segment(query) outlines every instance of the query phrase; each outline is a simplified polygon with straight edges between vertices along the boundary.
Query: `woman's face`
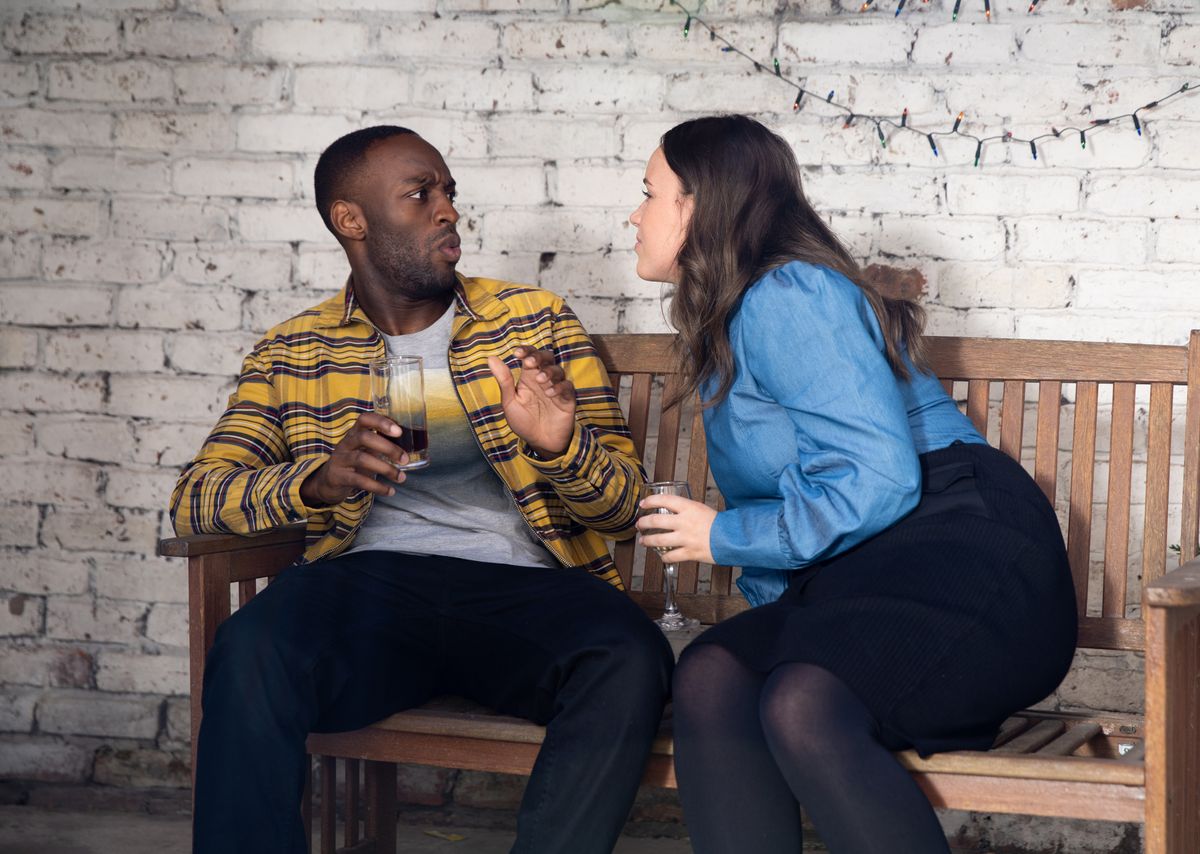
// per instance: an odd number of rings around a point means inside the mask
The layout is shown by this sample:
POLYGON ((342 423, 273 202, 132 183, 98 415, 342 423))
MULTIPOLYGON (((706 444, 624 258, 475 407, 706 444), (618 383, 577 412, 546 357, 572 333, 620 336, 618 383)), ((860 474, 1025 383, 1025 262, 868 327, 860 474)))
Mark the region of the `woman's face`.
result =
POLYGON ((683 194, 680 181, 669 167, 660 147, 654 151, 647 165, 644 181, 644 200, 628 219, 637 229, 637 241, 634 247, 638 257, 636 273, 641 279, 649 281, 678 283, 677 257, 685 239, 694 201, 691 196, 683 194))

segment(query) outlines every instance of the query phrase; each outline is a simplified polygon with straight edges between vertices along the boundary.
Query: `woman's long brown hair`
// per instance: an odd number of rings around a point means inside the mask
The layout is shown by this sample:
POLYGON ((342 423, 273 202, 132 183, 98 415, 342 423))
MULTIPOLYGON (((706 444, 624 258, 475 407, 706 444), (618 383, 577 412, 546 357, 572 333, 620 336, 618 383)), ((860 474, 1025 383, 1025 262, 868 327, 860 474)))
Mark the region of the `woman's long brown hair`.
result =
POLYGON ((716 391, 704 405, 721 402, 734 380, 734 365, 727 326, 745 291, 768 271, 796 259, 840 272, 862 290, 879 321, 886 344, 885 357, 895 376, 905 381, 909 378, 903 350, 920 370, 925 364, 922 336, 924 312, 915 302, 885 297, 865 279, 858 264, 804 197, 798 164, 788 143, 759 123, 743 115, 702 117, 676 126, 662 137, 661 145, 667 163, 694 202, 688 231, 678 256, 679 279, 668 314, 679 335, 676 344, 682 367, 682 387, 669 405, 685 400, 709 379, 717 379, 716 391))

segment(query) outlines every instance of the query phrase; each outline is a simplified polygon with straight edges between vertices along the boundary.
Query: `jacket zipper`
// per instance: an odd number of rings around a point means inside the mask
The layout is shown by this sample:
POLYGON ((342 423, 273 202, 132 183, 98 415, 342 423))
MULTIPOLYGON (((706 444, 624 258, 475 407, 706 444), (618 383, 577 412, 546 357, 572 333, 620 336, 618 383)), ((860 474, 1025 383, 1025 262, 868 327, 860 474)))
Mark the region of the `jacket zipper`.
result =
MULTIPOLYGON (((564 566, 570 566, 569 562, 552 547, 550 543, 531 523, 520 506, 506 481, 495 468, 482 445, 476 432, 475 425, 471 423, 471 434, 485 460, 494 473, 501 482, 514 507, 535 539, 539 542, 564 566)), ((448 365, 451 369, 452 386, 465 414, 469 412, 463 400, 456 380, 452 358, 452 349, 448 348, 447 355, 448 365)))

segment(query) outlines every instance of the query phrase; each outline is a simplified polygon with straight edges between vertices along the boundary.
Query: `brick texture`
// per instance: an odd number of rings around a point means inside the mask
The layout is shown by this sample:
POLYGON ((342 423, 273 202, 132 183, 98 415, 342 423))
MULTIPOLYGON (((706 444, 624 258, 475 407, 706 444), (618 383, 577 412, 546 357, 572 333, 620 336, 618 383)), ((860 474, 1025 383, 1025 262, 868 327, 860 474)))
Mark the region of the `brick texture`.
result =
MULTIPOLYGON (((817 95, 792 112, 793 90, 769 73, 775 55, 788 76, 861 112, 897 116, 907 106, 913 126, 948 130, 961 109, 967 133, 1029 135, 1130 111, 1193 76, 1200 58, 1200 7, 1188 0, 1045 3, 1030 17, 1022 0, 996 0, 991 24, 966 3, 957 23, 912 3, 898 20, 878 5, 860 15, 858 0, 712 0, 704 14, 767 68, 759 73, 696 26, 682 39, 682 17, 657 0, 106 0, 13 0, 0 5, 0 467, 7 486, 0 518, 0 775, 127 785, 187 785, 186 578, 181 564, 153 556, 170 486, 223 405, 243 353, 268 325, 336 290, 347 265, 312 207, 312 169, 323 146, 352 129, 385 121, 414 128, 443 151, 461 189, 464 272, 532 281, 562 293, 595 332, 666 331, 659 286, 636 279, 628 215, 640 200, 642 168, 663 132, 682 119, 715 111, 748 111, 780 132, 797 153, 809 197, 886 293, 920 298, 932 332, 1183 343, 1200 310, 1200 95, 1187 95, 1142 113, 1142 136, 1127 121, 1041 144, 1036 162, 1025 145, 990 144, 976 169, 971 140, 941 137, 936 159, 923 136, 890 131, 884 148, 868 119, 847 126, 817 95)), ((1060 708, 1136 708, 1138 662, 1119 655, 1085 657, 1049 703, 1060 708)), ((412 803, 510 809, 520 786, 491 776, 410 770, 404 787, 412 803)), ((1122 851, 1124 833, 1090 834, 1078 824, 1044 822, 1021 850, 1122 851)), ((979 818, 944 817, 960 841, 982 838, 979 818)))

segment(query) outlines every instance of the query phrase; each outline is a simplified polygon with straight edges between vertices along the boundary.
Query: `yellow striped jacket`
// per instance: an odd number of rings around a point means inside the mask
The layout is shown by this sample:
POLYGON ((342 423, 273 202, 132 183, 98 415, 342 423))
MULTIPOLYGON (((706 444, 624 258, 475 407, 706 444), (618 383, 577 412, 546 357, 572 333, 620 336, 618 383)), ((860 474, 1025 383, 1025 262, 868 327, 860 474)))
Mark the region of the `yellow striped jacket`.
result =
MULTIPOLYGON (((562 299, 543 289, 494 280, 459 276, 448 361, 453 382, 483 452, 536 535, 563 565, 583 568, 621 586, 602 536, 621 540, 632 536, 644 475, 609 378, 580 322, 562 299), (499 404, 499 388, 486 363, 495 354, 513 368, 519 367, 512 350, 519 345, 552 351, 577 390, 576 431, 565 453, 553 461, 537 460, 509 427, 499 404)), ((237 386, 224 413, 196 457, 185 467, 172 494, 170 510, 176 533, 252 533, 307 519, 305 563, 333 556, 347 548, 372 505, 372 496, 364 491, 333 507, 309 508, 300 499, 303 479, 325 461, 362 412, 371 411, 368 362, 384 355, 384 340, 355 300, 351 282, 337 295, 271 329, 245 358, 237 386)))

